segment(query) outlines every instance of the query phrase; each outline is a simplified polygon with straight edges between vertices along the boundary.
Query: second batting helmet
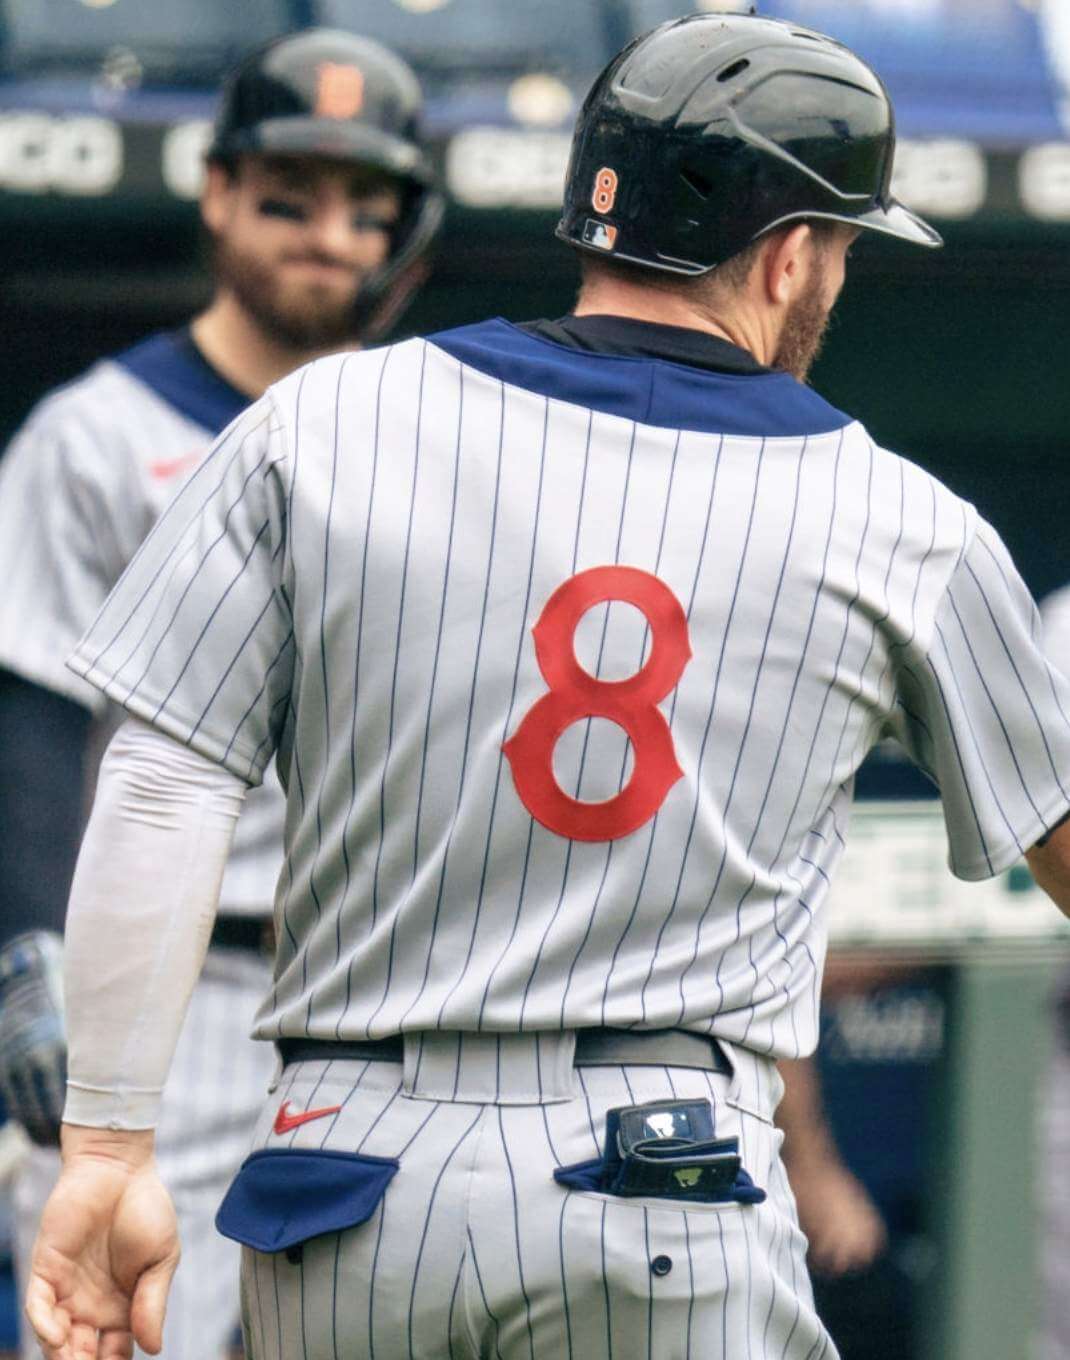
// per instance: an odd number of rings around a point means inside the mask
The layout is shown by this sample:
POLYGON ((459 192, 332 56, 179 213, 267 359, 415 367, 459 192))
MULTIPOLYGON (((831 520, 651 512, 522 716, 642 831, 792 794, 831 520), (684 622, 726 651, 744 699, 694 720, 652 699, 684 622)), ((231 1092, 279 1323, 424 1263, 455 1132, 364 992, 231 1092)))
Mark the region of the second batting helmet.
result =
POLYGON ((429 247, 441 224, 444 207, 420 133, 421 91, 415 75, 400 58, 376 42, 340 30, 310 29, 278 39, 255 51, 241 63, 226 84, 207 159, 226 163, 245 153, 312 156, 355 162, 376 168, 398 182, 402 195, 402 213, 393 233, 391 254, 388 262, 364 281, 358 301, 359 321, 372 316, 401 272, 429 247))
POLYGON ((696 15, 664 24, 626 47, 597 79, 581 111, 575 133, 558 236, 582 250, 681 275, 702 275, 741 250, 766 230, 800 219, 829 218, 931 247, 942 244, 939 233, 891 197, 890 184, 895 141, 893 109, 878 76, 843 44, 788 22, 743 15, 696 15))

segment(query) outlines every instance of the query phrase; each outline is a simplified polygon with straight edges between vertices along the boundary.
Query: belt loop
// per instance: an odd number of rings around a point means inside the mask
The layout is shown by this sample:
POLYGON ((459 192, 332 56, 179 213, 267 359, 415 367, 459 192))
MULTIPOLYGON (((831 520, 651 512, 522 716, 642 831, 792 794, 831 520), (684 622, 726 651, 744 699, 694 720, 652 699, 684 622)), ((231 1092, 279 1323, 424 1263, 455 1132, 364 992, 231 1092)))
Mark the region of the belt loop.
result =
POLYGON ((574 1098, 577 1088, 573 1067, 576 1032, 570 1031, 514 1034, 427 1031, 403 1035, 403 1092, 412 1098, 439 1101, 525 1105, 562 1102, 574 1098))

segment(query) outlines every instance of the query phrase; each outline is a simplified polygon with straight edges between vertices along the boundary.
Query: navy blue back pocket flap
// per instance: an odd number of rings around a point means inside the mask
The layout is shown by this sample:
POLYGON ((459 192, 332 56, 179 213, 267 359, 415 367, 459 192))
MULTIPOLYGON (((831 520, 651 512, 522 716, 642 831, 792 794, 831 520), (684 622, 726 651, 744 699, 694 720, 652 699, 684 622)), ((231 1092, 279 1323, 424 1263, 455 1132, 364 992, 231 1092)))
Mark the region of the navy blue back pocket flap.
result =
POLYGON ((269 1149, 255 1152, 246 1159, 229 1189, 216 1216, 216 1226, 220 1234, 267 1254, 282 1251, 318 1236, 357 1226, 371 1217, 400 1165, 396 1159, 325 1150, 269 1149))

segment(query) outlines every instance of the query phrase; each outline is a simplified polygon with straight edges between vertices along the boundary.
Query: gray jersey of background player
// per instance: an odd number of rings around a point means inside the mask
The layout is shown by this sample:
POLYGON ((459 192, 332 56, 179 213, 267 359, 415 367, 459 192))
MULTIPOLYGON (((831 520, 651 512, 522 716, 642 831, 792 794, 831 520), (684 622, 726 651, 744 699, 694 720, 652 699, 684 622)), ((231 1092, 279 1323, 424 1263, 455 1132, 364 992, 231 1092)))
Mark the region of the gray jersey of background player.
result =
MULTIPOLYGON (((206 310, 181 330, 155 335, 51 394, 34 409, 0 463, 0 793, 0 1086, 9 1112, 41 1146, 27 1151, 14 1186, 17 1274, 25 1273, 42 1206, 59 1171, 56 1143, 63 1098, 65 1049, 59 988, 62 931, 70 874, 97 758, 116 723, 116 710, 64 668, 65 653, 88 624, 168 501, 196 468, 216 435, 273 380, 323 351, 359 347, 395 317, 422 276, 442 209, 418 135, 419 89, 409 69, 384 48, 347 33, 314 29, 282 40, 246 59, 227 87, 207 170, 201 210, 210 240, 216 290, 206 310)), ((212 948, 184 1030, 161 1128, 161 1164, 188 1228, 188 1247, 166 1341, 169 1356, 214 1356, 224 1348, 237 1322, 236 1255, 215 1233, 211 1221, 270 1075, 270 1055, 247 1041, 255 1007, 270 975, 270 947, 265 935, 282 857, 284 801, 273 772, 245 808, 228 863, 212 948)))
POLYGON ((1026 854, 1042 882, 1070 911, 1070 781, 1070 690, 1036 643, 1036 611, 995 531, 933 477, 889 452, 802 382, 844 277, 847 247, 862 228, 935 245, 935 234, 891 198, 892 114, 880 80, 842 45, 776 21, 709 14, 671 22, 626 49, 598 79, 578 121, 560 233, 584 253, 584 283, 574 316, 517 327, 499 320, 303 367, 230 428, 148 540, 70 663, 133 714, 111 745, 75 877, 69 919, 71 1054, 64 1171, 42 1225, 27 1307, 40 1337, 65 1354, 72 1321, 154 1341, 177 1245, 151 1157, 154 1108, 237 807, 274 748, 289 796, 276 975, 256 1035, 278 1043, 285 1066, 218 1222, 242 1243, 247 1349, 255 1357, 550 1355, 832 1357, 836 1351, 814 1310, 772 1116, 780 1089, 774 1060, 813 1051, 825 940, 824 897, 841 855, 855 770, 886 732, 940 783, 954 872, 984 879, 1026 854), (93 1291, 78 1288, 85 1252, 100 1252, 121 1222, 123 1257, 93 1291), (191 875, 153 889, 139 864, 188 862, 191 830, 200 850, 191 875), (191 782, 204 796, 158 828, 152 810, 191 782), (109 1178, 93 1161, 105 1148, 123 1167, 109 1178), (143 761, 157 773, 152 787, 131 788, 143 761), (152 921, 175 923, 166 952, 152 921))

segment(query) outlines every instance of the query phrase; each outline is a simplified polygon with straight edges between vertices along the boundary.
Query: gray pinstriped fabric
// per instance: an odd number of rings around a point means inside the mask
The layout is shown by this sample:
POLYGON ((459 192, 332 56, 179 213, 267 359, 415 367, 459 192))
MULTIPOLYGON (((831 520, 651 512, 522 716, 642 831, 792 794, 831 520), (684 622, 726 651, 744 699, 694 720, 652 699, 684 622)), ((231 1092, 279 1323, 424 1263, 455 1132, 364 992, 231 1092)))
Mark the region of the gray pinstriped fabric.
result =
MULTIPOLYGON (((243 1310, 248 1352, 258 1360, 332 1360, 343 1355, 389 1360, 535 1360, 739 1360, 746 1356, 796 1360, 836 1360, 836 1349, 814 1312, 802 1237, 778 1153, 781 1137, 771 1120, 781 1087, 771 1062, 736 1051, 736 1076, 657 1067, 577 1068, 572 1098, 538 1103, 539 1090, 512 1083, 508 1096, 528 1104, 477 1103, 484 1083, 477 1059, 458 1080, 456 1063, 444 1052, 425 1059, 426 1080, 455 1090, 448 1102, 423 1098, 407 1084, 399 1064, 310 1061, 287 1068, 274 1097, 302 1110, 341 1105, 339 1113, 303 1125, 283 1140, 271 1133, 275 1104, 264 1112, 254 1144, 398 1157, 402 1165, 381 1206, 362 1228, 307 1241, 299 1259, 247 1250, 243 1257, 243 1310), (604 1134, 604 1110, 618 1105, 689 1096, 710 1100, 718 1136, 739 1138, 745 1163, 770 1193, 764 1205, 677 1205, 650 1197, 624 1200, 595 1192, 564 1192, 552 1182, 553 1169, 598 1155, 604 1134), (660 1256, 670 1269, 659 1275, 650 1266, 660 1256)), ((493 1064, 493 1036, 479 1036, 475 1044, 493 1064)))
MULTIPOLYGON (((0 580, 0 667, 86 706, 97 720, 92 747, 101 752, 123 714, 64 666, 66 657, 99 610, 107 594, 172 496, 209 447, 214 434, 170 404, 116 362, 104 361, 39 403, 0 460, 0 580)), ((281 859, 283 800, 272 770, 262 790, 247 801, 237 829, 223 888, 222 909, 235 914, 262 915, 271 901, 281 859)))
MULTIPOLYGON (((420 340, 379 351, 321 361, 284 381, 219 440, 123 578, 71 664, 109 697, 255 782, 275 746, 288 784, 288 857, 275 900, 280 936, 276 984, 258 1019, 259 1036, 362 1037, 425 1029, 541 1030, 594 1024, 691 1027, 783 1057, 812 1050, 825 934, 820 905, 843 848, 855 769, 875 740, 893 733, 941 785, 953 870, 982 879, 1010 865, 1070 803, 1070 696, 1035 644, 1037 612, 997 536, 970 507, 917 467, 874 446, 858 423, 808 438, 727 437, 639 424, 504 384, 420 340), (683 773, 652 820, 621 840, 569 841, 535 823, 518 796, 500 748, 545 689, 529 631, 552 592, 578 570, 621 562, 657 575, 686 610, 693 657, 662 707, 683 773)), ((627 738, 616 725, 599 720, 569 727, 554 757, 558 782, 585 801, 609 798, 628 776, 627 738)), ((647 623, 629 604, 592 608, 576 631, 576 656, 601 678, 631 675, 645 656, 647 623)))
MULTIPOLYGON (((303 1063, 287 1069, 253 1141, 259 1149, 310 1147, 399 1158, 400 1169, 367 1223, 311 1237, 298 1254, 243 1252, 246 1347, 255 1359, 499 1360, 835 1360, 835 1348, 813 1312, 804 1249, 771 1118, 780 1089, 773 1058, 812 1050, 825 937, 821 903, 843 848, 855 769, 877 739, 895 734, 943 788, 953 868, 979 878, 1009 865, 1069 803, 1070 695, 1035 644, 1036 613, 995 533, 945 488, 846 421, 809 437, 724 435, 635 420, 504 382, 432 342, 412 341, 374 353, 322 360, 283 382, 224 434, 142 548, 73 658, 74 668, 111 698, 254 783, 274 750, 287 787, 287 858, 275 898, 279 945, 274 984, 256 1022, 259 1037, 365 1038, 404 1032, 406 1064, 303 1063), (550 597, 577 574, 610 563, 639 569, 671 591, 685 617, 691 657, 661 707, 682 774, 644 824, 615 840, 570 840, 532 819, 501 748, 547 689, 530 631, 550 597), (740 1137, 745 1167, 770 1194, 759 1207, 619 1199, 560 1187, 552 1170, 599 1154, 608 1107, 676 1095, 709 1098, 719 1135, 740 1137), (598 1025, 695 1028, 730 1042, 735 1076, 667 1068, 572 1068, 567 1044, 575 1028, 598 1025), (275 1133, 280 1099, 305 1119, 294 1132, 275 1133)), ((566 728, 553 757, 557 783, 585 803, 609 800, 630 780, 629 743, 616 724, 599 718, 566 728)), ((658 641, 637 608, 617 600, 588 610, 575 630, 575 657, 600 680, 632 676, 658 641)), ((784 390, 785 378, 714 375, 702 391, 747 403, 784 390)), ((657 386, 651 364, 634 381, 657 386)))

